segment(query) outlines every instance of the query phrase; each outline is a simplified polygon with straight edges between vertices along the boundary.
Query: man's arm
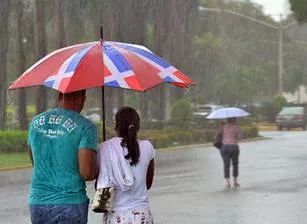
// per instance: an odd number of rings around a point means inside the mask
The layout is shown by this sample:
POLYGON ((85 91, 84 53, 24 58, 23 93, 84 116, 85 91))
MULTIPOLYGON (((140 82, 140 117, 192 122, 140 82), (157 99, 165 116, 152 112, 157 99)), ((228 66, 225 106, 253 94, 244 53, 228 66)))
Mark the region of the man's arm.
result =
POLYGON ((151 187, 153 182, 154 173, 155 165, 154 160, 153 158, 150 162, 148 167, 146 181, 147 189, 148 191, 151 187))
POLYGON ((34 167, 33 156, 32 155, 32 151, 30 146, 28 146, 28 154, 32 164, 32 167, 34 167))
POLYGON ((83 178, 86 181, 90 181, 96 179, 98 170, 97 167, 97 160, 96 162, 97 156, 96 151, 90 149, 84 148, 80 148, 78 154, 79 166, 79 170, 80 174, 83 178))

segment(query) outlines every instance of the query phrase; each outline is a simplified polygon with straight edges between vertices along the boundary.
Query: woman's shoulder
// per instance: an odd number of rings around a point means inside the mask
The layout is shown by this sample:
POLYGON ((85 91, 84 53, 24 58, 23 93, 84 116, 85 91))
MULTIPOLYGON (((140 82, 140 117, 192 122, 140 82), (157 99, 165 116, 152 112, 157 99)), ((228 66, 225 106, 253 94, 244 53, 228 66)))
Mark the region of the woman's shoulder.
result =
POLYGON ((146 151, 148 155, 152 158, 151 159, 154 157, 155 153, 155 149, 151 142, 148 140, 138 140, 139 144, 140 150, 144 152, 146 151))
POLYGON ((153 148, 153 147, 152 143, 148 140, 139 140, 138 138, 138 142, 140 146, 144 147, 153 148))
POLYGON ((105 147, 111 144, 114 144, 121 143, 121 140, 123 140, 119 137, 114 137, 112 138, 111 138, 105 141, 100 143, 99 146, 99 148, 105 147))

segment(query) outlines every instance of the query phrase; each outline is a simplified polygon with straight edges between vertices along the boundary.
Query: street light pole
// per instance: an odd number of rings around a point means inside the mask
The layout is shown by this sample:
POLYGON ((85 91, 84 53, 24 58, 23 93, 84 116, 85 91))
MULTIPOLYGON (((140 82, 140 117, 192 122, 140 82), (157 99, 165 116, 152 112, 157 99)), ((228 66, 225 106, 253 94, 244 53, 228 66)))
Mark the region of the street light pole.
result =
MULTIPOLYGON (((279 94, 282 94, 283 90, 283 72, 284 68, 283 53, 283 27, 282 22, 281 23, 280 21, 279 32, 279 46, 278 61, 278 70, 279 84, 278 86, 279 94)), ((282 15, 280 15, 280 16, 281 22, 282 20, 282 15)))
POLYGON ((278 91, 280 95, 283 91, 283 76, 284 70, 283 51, 283 33, 284 29, 297 23, 293 22, 285 26, 283 25, 282 20, 282 13, 281 16, 280 14, 281 18, 280 26, 276 26, 271 24, 243 14, 229 10, 225 9, 227 10, 216 8, 206 8, 201 6, 197 9, 201 12, 207 12, 205 11, 215 12, 222 13, 220 12, 226 13, 244 18, 251 21, 255 22, 274 29, 278 31, 279 31, 279 36, 278 41, 279 45, 278 56, 278 80, 279 78, 278 87, 278 91))

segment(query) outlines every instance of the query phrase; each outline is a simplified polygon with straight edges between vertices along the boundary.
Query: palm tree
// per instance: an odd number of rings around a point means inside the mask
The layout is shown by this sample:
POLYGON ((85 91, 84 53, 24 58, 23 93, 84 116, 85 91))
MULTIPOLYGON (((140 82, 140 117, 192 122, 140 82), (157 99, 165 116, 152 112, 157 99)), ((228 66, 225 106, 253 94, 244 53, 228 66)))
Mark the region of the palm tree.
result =
POLYGON ((10 4, 9 0, 1 0, 0 3, 0 130, 3 130, 5 127, 6 114, 7 96, 6 89, 7 91, 7 67, 6 63, 8 40, 8 22, 9 8, 10 4))
MULTIPOLYGON (((46 41, 45 20, 45 1, 37 0, 35 0, 34 20, 35 40, 35 44, 36 56, 37 60, 38 60, 45 56, 47 51, 46 41)), ((42 87, 38 87, 36 101, 36 112, 37 114, 42 112, 46 110, 47 106, 47 91, 45 87, 41 86, 42 87)))

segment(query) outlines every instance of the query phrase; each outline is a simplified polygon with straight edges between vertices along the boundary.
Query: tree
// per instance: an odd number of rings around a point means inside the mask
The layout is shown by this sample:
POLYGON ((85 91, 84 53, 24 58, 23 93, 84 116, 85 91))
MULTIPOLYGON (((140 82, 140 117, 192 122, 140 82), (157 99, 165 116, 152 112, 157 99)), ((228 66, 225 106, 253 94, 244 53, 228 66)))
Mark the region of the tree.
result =
MULTIPOLYGON (((18 68, 19 74, 22 74, 25 70, 26 61, 24 45, 23 41, 24 35, 24 16, 23 10, 24 12, 24 7, 23 0, 18 0, 18 1, 15 7, 16 7, 17 17, 17 30, 18 34, 17 39, 17 48, 19 52, 18 53, 19 56, 17 60, 18 60, 18 68)), ((21 89, 19 90, 18 91, 18 112, 20 128, 23 130, 26 130, 28 125, 27 119, 26 106, 27 105, 26 100, 26 91, 25 89, 21 89)))
MULTIPOLYGON (((35 14, 35 21, 30 24, 25 22, 23 32, 29 43, 24 44, 26 59, 26 67, 46 55, 47 50, 51 51, 58 48, 76 43, 92 41, 99 39, 99 24, 104 23, 104 40, 110 40, 128 42, 145 45, 153 51, 187 74, 197 83, 197 87, 190 89, 189 96, 193 103, 208 103, 216 101, 238 104, 244 102, 272 97, 277 93, 278 49, 278 31, 229 13, 207 11, 199 13, 197 4, 207 7, 227 9, 262 20, 275 26, 280 25, 270 17, 264 14, 261 9, 246 1, 200 0, 124 0, 125 8, 122 0, 76 0, 72 1, 64 0, 47 1, 43 0, 24 0, 24 21, 30 21, 29 16, 35 14), (34 60, 33 49, 36 49, 36 59, 34 60)), ((119 89, 106 88, 106 98, 107 120, 111 122, 113 109, 131 102, 141 110, 142 119, 150 117, 163 120, 166 116, 166 108, 173 102, 182 96, 182 90, 162 85, 144 94, 136 93, 119 89)), ((305 44, 294 42, 299 38, 304 43, 306 35, 302 26, 292 26, 285 31, 284 48, 284 88, 290 91, 294 91, 298 84, 306 82, 307 68, 303 60, 307 57, 305 44)), ((14 80, 21 69, 18 64, 23 57, 19 50, 20 41, 16 26, 17 16, 13 14, 7 17, 9 21, 9 43, 7 51, 7 77, 8 81, 14 80)), ((91 91, 86 104, 91 107, 99 107, 100 89, 91 91)), ((33 90, 29 89, 27 93, 28 104, 35 104, 33 90)), ((6 26, 1 26, 0 40, 3 41, 3 30, 6 26)), ((53 103, 53 98, 49 97, 44 103, 53 103)), ((3 79, 2 72, 4 67, 0 65, 1 73, 1 82, 3 79)), ((8 45, 1 42, 0 48, 8 45)), ((2 4, 6 1, 1 1, 1 10, 3 9, 2 4)), ((1 25, 6 21, 1 19, 1 25)), ((290 17, 289 23, 294 19, 290 17)), ((0 108, 4 110, 2 104, 0 108)))
MULTIPOLYGON (((38 60, 45 56, 47 51, 46 41, 45 20, 45 1, 39 0, 35 0, 34 20, 35 32, 35 42, 36 60, 38 60)), ((37 114, 42 112, 46 110, 47 106, 47 91, 45 87, 41 86, 39 86, 37 91, 36 102, 36 112, 37 114)))
MULTIPOLYGON (((171 0, 170 3, 173 10, 170 18, 170 28, 168 38, 173 41, 169 41, 170 46, 168 54, 170 57, 168 58, 172 63, 175 66, 184 72, 184 73, 189 74, 192 72, 192 56, 193 54, 192 41, 195 34, 195 24, 194 24, 198 14, 198 0, 188 0, 190 1, 182 0, 171 0)), ((174 88, 174 91, 172 91, 172 98, 179 99, 183 97, 183 90, 179 88, 174 88)))
MULTIPOLYGON (((171 30, 171 20, 169 16, 172 14, 172 2, 173 0, 169 1, 159 0, 151 0, 151 7, 153 7, 153 12, 154 34, 155 40, 154 46, 154 50, 156 54, 164 58, 169 59, 171 50, 171 43, 172 39, 167 37, 171 30)), ((159 120, 164 120, 166 117, 166 107, 169 100, 167 92, 168 90, 163 86, 161 85, 153 90, 153 95, 152 100, 157 100, 158 98, 157 104, 154 109, 155 118, 159 120)))
POLYGON ((286 52, 284 58, 285 56, 285 68, 284 83, 284 87, 287 92, 291 92, 293 93, 302 85, 306 85, 307 83, 307 67, 305 61, 305 59, 307 55, 307 43, 302 41, 291 41, 287 46, 286 52))
POLYGON ((251 68, 244 65, 230 65, 224 72, 216 76, 213 88, 214 89, 215 97, 220 103, 224 104, 237 105, 243 103, 249 103, 254 101, 254 97, 258 95, 258 96, 264 93, 266 89, 265 85, 268 81, 267 73, 263 72, 262 68, 251 68))
POLYGON ((63 0, 56 0, 54 1, 55 5, 55 14, 56 32, 56 47, 59 48, 66 46, 66 36, 64 24, 64 13, 65 7, 64 9, 65 3, 64 5, 65 1, 63 0))
POLYGON ((291 8, 295 15, 295 16, 299 22, 307 22, 307 2, 304 0, 289 0, 291 5, 291 8))
MULTIPOLYGON (((205 11, 201 13, 197 20, 197 28, 194 40, 194 53, 193 58, 194 64, 192 73, 197 84, 200 85, 199 92, 201 97, 195 98, 203 101, 204 97, 207 102, 218 101, 229 104, 234 103, 241 103, 255 99, 256 100, 262 97, 268 97, 276 94, 277 90, 275 86, 277 78, 278 42, 276 41, 278 37, 278 32, 273 29, 229 13, 205 11), (231 87, 232 91, 228 90, 227 82, 231 87), (261 91, 254 90, 260 87, 261 91), (236 85, 242 86, 235 88, 236 85), (245 86, 249 86, 248 90, 245 86)), ((223 8, 256 18, 276 26, 279 25, 269 16, 264 15, 261 9, 246 1, 228 1, 204 0, 200 3, 206 7, 223 8)))
POLYGON ((6 62, 8 41, 8 37, 9 7, 10 5, 9 0, 1 0, 0 3, 0 130, 3 130, 5 127, 6 114, 7 96, 7 67, 6 62))
POLYGON ((190 104, 186 101, 182 99, 180 100, 178 100, 173 103, 171 109, 171 119, 174 124, 179 128, 186 129, 188 125, 190 122, 191 116, 192 116, 190 104))
MULTIPOLYGON (((127 11, 126 13, 126 17, 124 21, 129 21, 125 26, 125 28, 124 33, 129 34, 125 36, 125 41, 135 43, 135 44, 146 45, 147 24, 147 20, 149 9, 149 1, 147 0, 143 1, 135 0, 130 0, 130 1, 125 2, 130 4, 126 6, 127 11)), ((148 101, 149 97, 148 93, 142 93, 140 96, 140 93, 133 93, 133 96, 137 94, 141 101, 140 108, 141 115, 143 120, 147 120, 148 118, 148 101)))

